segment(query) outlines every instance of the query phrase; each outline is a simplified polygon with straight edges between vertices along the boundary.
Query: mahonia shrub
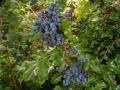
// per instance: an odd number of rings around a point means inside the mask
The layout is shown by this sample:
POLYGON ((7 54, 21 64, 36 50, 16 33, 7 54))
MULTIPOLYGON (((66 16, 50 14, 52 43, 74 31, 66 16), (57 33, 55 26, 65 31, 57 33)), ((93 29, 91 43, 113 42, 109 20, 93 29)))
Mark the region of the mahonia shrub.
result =
POLYGON ((54 90, 108 90, 120 90, 120 54, 120 17, 120 0, 1 0, 0 3, 0 90, 54 90))

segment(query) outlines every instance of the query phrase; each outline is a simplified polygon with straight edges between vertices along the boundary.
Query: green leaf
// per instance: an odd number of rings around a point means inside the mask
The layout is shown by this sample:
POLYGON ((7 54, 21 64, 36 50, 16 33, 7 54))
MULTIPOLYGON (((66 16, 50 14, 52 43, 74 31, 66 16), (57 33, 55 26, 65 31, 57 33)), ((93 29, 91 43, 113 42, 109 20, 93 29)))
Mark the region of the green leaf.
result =
POLYGON ((56 84, 60 82, 61 81, 61 77, 60 74, 54 74, 51 79, 51 83, 54 84, 56 84))
POLYGON ((89 88, 89 90, 104 90, 102 89, 106 88, 106 86, 104 82, 99 81, 95 83, 97 84, 93 87, 89 88))
POLYGON ((22 77, 23 80, 28 81, 32 79, 33 79, 34 75, 33 76, 33 71, 36 66, 36 62, 34 61, 32 62, 30 62, 25 71, 24 73, 23 71, 23 79, 22 77))
MULTIPOLYGON (((24 72, 21 68, 21 72, 23 72, 23 74, 19 80, 22 81, 30 81, 34 83, 36 83, 40 85, 41 85, 47 80, 49 72, 48 72, 50 65, 49 66, 49 61, 47 60, 40 60, 36 61, 28 62, 27 66, 26 64, 24 64, 25 66, 24 72)), ((20 71, 20 67, 18 70, 20 71)), ((23 65, 22 67, 24 67, 23 65)))
POLYGON ((71 21, 67 20, 62 20, 62 22, 61 26, 64 31, 71 31, 72 27, 70 26, 72 25, 71 21))
POLYGON ((17 33, 11 32, 7 34, 7 40, 13 41, 11 40, 16 41, 20 41, 21 39, 21 35, 17 33))
POLYGON ((110 37, 112 37, 112 32, 110 31, 106 31, 105 33, 101 34, 101 38, 110 37))
POLYGON ((115 60, 119 62, 120 62, 120 55, 116 55, 115 60))
POLYGON ((50 60, 52 60, 52 61, 55 65, 62 66, 64 65, 64 58, 62 50, 59 49, 61 48, 57 48, 53 50, 55 51, 53 52, 51 57, 50 60))
POLYGON ((120 90, 120 85, 117 85, 115 90, 120 90))
POLYGON ((66 89, 60 86, 56 86, 53 90, 66 90, 66 89))
POLYGON ((48 73, 49 67, 49 62, 47 60, 43 60, 41 61, 40 61, 38 65, 39 69, 38 77, 37 82, 41 85, 47 80, 49 72, 48 73))
POLYGON ((6 47, 4 45, 0 45, 0 50, 4 50, 6 47))

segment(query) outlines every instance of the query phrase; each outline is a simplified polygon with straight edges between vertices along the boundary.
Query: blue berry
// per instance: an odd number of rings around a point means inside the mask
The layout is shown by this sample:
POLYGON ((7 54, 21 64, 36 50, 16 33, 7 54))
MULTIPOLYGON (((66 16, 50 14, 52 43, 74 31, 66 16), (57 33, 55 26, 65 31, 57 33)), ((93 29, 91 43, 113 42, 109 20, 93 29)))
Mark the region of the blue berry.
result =
POLYGON ((88 60, 85 58, 83 58, 79 56, 78 55, 77 60, 81 62, 86 62, 88 60))
POLYGON ((42 10, 38 12, 38 16, 39 20, 36 21, 33 29, 35 31, 40 31, 41 35, 41 38, 44 44, 50 46, 56 45, 60 45, 64 43, 64 37, 63 35, 58 33, 57 31, 60 27, 61 20, 61 16, 60 11, 56 9, 56 6, 58 6, 57 3, 52 3, 48 6, 48 10, 42 10))
POLYGON ((63 80, 63 84, 64 86, 68 86, 72 83, 79 84, 85 84, 86 80, 87 82, 87 78, 86 75, 82 72, 84 72, 82 67, 80 65, 76 64, 74 65, 69 66, 69 68, 65 71, 63 80))
POLYGON ((43 12, 41 11, 38 12, 38 17, 43 18, 43 12))

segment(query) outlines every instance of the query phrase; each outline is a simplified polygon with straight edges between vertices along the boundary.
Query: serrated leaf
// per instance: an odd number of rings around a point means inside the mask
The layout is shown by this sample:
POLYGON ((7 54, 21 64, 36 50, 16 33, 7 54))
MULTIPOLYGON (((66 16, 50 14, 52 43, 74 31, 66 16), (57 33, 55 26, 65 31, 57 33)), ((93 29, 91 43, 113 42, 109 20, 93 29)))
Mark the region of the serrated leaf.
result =
POLYGON ((41 85, 47 80, 49 72, 48 72, 50 65, 49 67, 49 63, 48 60, 39 60, 37 61, 33 61, 27 64, 27 66, 25 63, 26 67, 25 65, 26 68, 23 72, 22 70, 23 74, 19 80, 22 81, 33 81, 31 82, 36 83, 40 85, 41 85))

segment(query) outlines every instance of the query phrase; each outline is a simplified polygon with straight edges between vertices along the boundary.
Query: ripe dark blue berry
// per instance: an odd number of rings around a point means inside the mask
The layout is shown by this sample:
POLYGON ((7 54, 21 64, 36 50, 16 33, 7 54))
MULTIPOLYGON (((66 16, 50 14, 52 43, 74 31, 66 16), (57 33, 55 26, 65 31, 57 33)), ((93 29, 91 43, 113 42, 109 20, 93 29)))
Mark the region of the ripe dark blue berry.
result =
POLYGON ((41 37, 44 44, 49 46, 58 45, 62 45, 64 42, 64 38, 63 34, 59 34, 58 31, 59 27, 60 29, 61 19, 61 15, 59 10, 55 8, 57 7, 55 6, 59 6, 58 5, 57 3, 52 3, 48 6, 48 10, 44 10, 44 11, 42 10, 38 12, 38 16, 39 20, 36 21, 35 24, 32 29, 34 30, 32 31, 40 31, 41 33, 41 37))
POLYGON ((79 62, 86 62, 87 60, 88 59, 78 56, 77 59, 79 62))
POLYGON ((72 83, 77 84, 85 84, 87 80, 87 76, 85 75, 84 70, 79 64, 76 64, 69 66, 69 68, 65 71, 63 79, 63 84, 64 86, 68 86, 72 83))

